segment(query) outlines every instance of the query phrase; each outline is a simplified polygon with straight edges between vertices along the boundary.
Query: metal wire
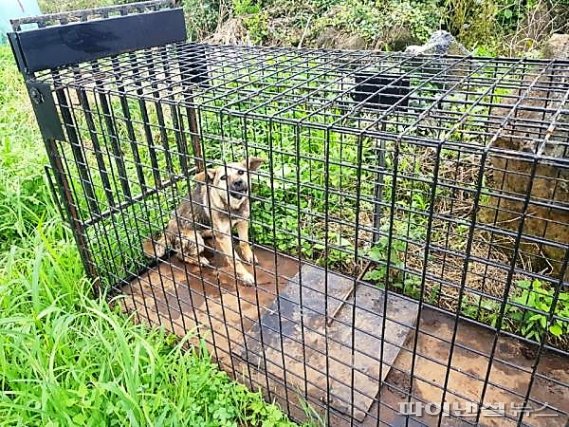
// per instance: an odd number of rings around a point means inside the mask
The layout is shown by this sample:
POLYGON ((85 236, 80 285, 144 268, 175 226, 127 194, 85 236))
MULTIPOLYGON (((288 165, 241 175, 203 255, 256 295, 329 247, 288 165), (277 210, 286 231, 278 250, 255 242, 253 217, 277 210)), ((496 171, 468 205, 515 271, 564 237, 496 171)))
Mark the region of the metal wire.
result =
MULTIPOLYGON (((569 123, 568 119, 569 62, 432 56, 221 46, 180 43, 36 74, 35 79, 51 85, 67 139, 48 144, 56 187, 65 188, 73 225, 88 272, 111 294, 124 294, 121 307, 141 322, 162 326, 178 336, 195 333, 223 369, 276 402, 294 419, 307 419, 307 404, 329 425, 411 425, 414 417, 426 425, 482 424, 500 415, 499 425, 565 425, 569 416, 569 291, 567 270, 569 237, 569 123), (143 256, 144 239, 165 233, 171 218, 179 224, 186 220, 175 208, 186 199, 195 210, 201 201, 192 199, 196 173, 219 170, 231 174, 231 163, 255 156, 265 159, 263 167, 249 173, 251 212, 249 223, 253 250, 261 262, 247 266, 258 286, 246 287, 240 279, 239 260, 244 241, 228 235, 233 247, 223 257, 216 245, 222 235, 205 245, 214 268, 179 261, 190 254, 143 256), (404 407, 442 408, 423 417, 401 413, 404 407), (513 405, 545 409, 534 413, 517 413, 513 405), (456 412, 470 406, 470 415, 456 412)), ((230 201, 227 188, 206 182, 208 194, 222 190, 230 201)), ((208 203, 209 218, 225 210, 208 203)), ((190 238, 177 231, 179 241, 190 238)), ((198 240, 196 227, 190 239, 198 240)))

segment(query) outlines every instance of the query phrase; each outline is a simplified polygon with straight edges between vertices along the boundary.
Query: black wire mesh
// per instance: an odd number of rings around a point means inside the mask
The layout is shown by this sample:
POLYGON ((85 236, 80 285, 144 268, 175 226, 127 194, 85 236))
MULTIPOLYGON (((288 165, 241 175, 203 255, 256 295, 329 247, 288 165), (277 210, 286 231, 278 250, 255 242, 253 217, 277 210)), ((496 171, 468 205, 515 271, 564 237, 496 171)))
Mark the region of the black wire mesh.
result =
MULTIPOLYGON (((68 140, 49 142, 48 148, 65 182, 75 230, 84 244, 86 267, 101 287, 126 296, 119 303, 139 321, 162 326, 181 336, 194 330, 226 371, 280 403, 293 418, 306 418, 308 404, 329 424, 400 425, 403 407, 432 412, 419 420, 428 425, 565 425, 569 412, 569 295, 567 266, 569 235, 569 122, 568 118, 569 62, 424 56, 359 52, 236 47, 183 43, 124 54, 67 68, 37 73, 35 80, 51 85, 68 140), (184 221, 174 209, 191 196, 197 172, 232 169, 227 164, 255 156, 266 160, 259 170, 249 172, 251 241, 260 263, 248 267, 258 286, 248 287, 240 280, 236 265, 241 241, 234 240, 229 260, 208 267, 181 262, 173 255, 145 257, 142 246, 149 236, 162 236, 170 220, 184 221)), ((208 192, 227 191, 208 182, 208 192)))

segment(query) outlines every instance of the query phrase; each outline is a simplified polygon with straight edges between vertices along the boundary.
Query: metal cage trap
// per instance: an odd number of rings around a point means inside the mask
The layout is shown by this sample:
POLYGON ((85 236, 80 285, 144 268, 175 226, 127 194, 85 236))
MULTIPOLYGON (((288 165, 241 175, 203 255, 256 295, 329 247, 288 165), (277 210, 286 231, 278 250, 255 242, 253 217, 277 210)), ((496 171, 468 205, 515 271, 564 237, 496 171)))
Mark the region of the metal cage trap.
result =
POLYGON ((187 43, 183 12, 168 1, 151 2, 18 20, 9 39, 26 84, 49 157, 48 174, 56 200, 74 233, 86 270, 99 292, 124 296, 115 300, 138 321, 162 327, 179 336, 194 332, 225 371, 278 403, 295 420, 317 415, 328 425, 566 425, 569 415, 569 154, 569 61, 433 56, 389 53, 227 46, 187 43), (231 234, 231 225, 239 227, 238 237, 231 234))

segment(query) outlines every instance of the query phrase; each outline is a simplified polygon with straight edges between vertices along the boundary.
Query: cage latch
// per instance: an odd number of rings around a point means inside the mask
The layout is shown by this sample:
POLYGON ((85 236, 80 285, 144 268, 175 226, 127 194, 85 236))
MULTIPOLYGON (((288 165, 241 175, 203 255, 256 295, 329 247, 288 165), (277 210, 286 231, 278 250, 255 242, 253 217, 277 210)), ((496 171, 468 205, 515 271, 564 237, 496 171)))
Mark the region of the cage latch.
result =
POLYGON ((32 81, 28 80, 26 83, 34 112, 41 132, 44 139, 63 140, 65 139, 63 130, 51 89, 50 85, 46 83, 32 81))

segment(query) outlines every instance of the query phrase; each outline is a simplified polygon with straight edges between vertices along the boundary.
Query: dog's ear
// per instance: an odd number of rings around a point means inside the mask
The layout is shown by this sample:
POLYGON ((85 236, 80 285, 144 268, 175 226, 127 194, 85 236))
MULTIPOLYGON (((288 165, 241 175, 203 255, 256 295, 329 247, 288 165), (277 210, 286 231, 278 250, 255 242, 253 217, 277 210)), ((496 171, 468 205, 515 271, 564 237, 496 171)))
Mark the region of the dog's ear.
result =
POLYGON ((198 182, 202 183, 206 183, 206 179, 208 183, 209 183, 213 182, 215 178, 216 172, 217 171, 213 168, 207 168, 207 174, 205 170, 195 175, 194 179, 198 182))
POLYGON ((261 164, 265 162, 265 159, 264 159, 257 157, 248 157, 247 159, 243 161, 243 163, 247 168, 249 170, 253 171, 257 170, 260 166, 261 164))

